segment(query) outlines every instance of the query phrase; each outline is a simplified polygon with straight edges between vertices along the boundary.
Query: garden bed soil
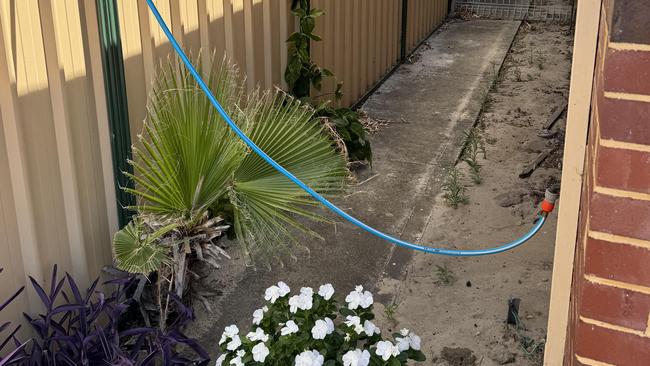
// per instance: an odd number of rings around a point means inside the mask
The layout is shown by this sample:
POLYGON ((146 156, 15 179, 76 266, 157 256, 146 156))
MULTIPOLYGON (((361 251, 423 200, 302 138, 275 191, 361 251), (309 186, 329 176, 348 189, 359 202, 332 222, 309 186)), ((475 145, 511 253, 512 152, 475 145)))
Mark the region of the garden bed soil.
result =
MULTIPOLYGON (((549 185, 560 181, 565 117, 561 116, 554 128, 557 132, 553 138, 547 139, 536 135, 555 110, 567 101, 571 61, 572 32, 569 26, 545 23, 525 23, 521 26, 498 76, 495 86, 489 93, 476 124, 485 141, 487 159, 480 157, 482 185, 472 184, 466 163, 461 162, 458 166, 464 173, 469 203, 454 210, 446 206, 443 196, 439 195, 421 242, 468 249, 476 249, 511 240, 530 230, 544 189, 549 185), (548 148, 556 148, 527 179, 517 177, 523 168, 548 148)), ((553 214, 541 232, 524 246, 500 255, 474 258, 450 258, 417 253, 399 280, 387 275, 378 286, 383 302, 379 310, 382 325, 387 331, 409 326, 422 337, 429 365, 541 365, 547 321, 557 214, 553 214), (520 298, 519 327, 505 325, 510 298, 520 298), (389 319, 383 311, 388 304, 393 304, 394 315, 389 319)))

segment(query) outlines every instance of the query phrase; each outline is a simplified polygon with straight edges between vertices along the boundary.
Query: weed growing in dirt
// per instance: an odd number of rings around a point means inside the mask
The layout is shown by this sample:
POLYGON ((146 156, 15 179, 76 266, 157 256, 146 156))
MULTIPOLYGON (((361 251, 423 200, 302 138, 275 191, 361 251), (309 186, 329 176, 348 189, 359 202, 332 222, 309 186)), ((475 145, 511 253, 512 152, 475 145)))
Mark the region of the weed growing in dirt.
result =
POLYGON ((489 112, 494 102, 493 98, 491 97, 490 92, 491 88, 488 88, 485 92, 485 94, 482 100, 481 110, 484 112, 489 112))
POLYGON ((384 313, 387 319, 394 323, 396 321, 395 317, 399 304, 394 302, 392 302, 392 303, 386 306, 384 310, 384 313))
POLYGON ((438 279, 436 283, 441 285, 448 286, 454 283, 456 279, 456 277, 452 270, 445 264, 441 266, 436 264, 436 275, 438 279))
POLYGON ((539 340, 528 336, 524 333, 527 329, 517 314, 515 315, 516 324, 514 330, 515 334, 515 338, 518 342, 524 354, 525 358, 535 365, 542 365, 545 343, 544 339, 539 340))
POLYGON ((518 337, 520 346, 522 349, 526 358, 533 363, 541 365, 543 360, 545 341, 543 340, 537 340, 527 336, 519 334, 518 337))
POLYGON ((472 128, 471 130, 465 133, 465 145, 461 160, 467 163, 470 169, 470 175, 474 184, 482 184, 481 171, 481 165, 478 160, 479 153, 481 153, 484 159, 486 159, 485 141, 480 131, 476 128, 472 128))
POLYGON ((466 194, 466 188, 462 182, 462 173, 455 167, 451 167, 445 170, 445 177, 441 187, 444 193, 443 196, 447 205, 455 209, 458 208, 459 204, 465 204, 469 202, 469 198, 466 194))

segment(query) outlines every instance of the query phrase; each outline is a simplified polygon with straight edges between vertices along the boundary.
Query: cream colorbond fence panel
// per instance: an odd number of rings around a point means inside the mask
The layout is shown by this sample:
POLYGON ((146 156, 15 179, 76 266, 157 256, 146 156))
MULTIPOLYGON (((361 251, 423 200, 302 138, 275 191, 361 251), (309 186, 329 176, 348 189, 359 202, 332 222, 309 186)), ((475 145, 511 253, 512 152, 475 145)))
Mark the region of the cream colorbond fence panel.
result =
MULTIPOLYGON (((322 41, 311 43, 311 54, 315 63, 332 71, 337 81, 344 82, 342 105, 349 105, 356 101, 378 82, 399 60, 401 0, 311 0, 311 7, 324 10, 325 14, 317 20, 315 33, 322 37, 322 41)), ((336 81, 328 79, 323 85, 322 95, 330 97, 336 86, 336 81)))
MULTIPOLYGON (((286 39, 293 28, 293 17, 289 14, 290 0, 155 0, 156 5, 179 42, 186 51, 196 56, 201 49, 203 62, 207 62, 213 56, 219 63, 224 56, 232 60, 247 77, 247 88, 251 90, 257 87, 268 88, 282 84, 287 52, 286 39)), ((172 49, 144 1, 118 0, 118 9, 124 61, 131 135, 133 142, 141 130, 145 112, 147 98, 155 72, 160 63, 172 55, 172 49)))
POLYGON ((415 47, 443 22, 448 12, 448 1, 442 0, 408 0, 407 33, 406 41, 407 49, 407 53, 413 51, 415 47))
MULTIPOLYGON (((402 2, 407 0, 311 0, 311 7, 324 10, 325 14, 317 20, 315 34, 320 35, 323 41, 311 43, 311 54, 315 63, 332 71, 336 79, 344 84, 342 105, 351 105, 362 97, 370 90, 400 61, 401 43, 402 2)), ((448 0, 408 0, 406 47, 407 53, 411 52, 422 40, 441 24, 447 13, 448 0)), ((331 98, 336 86, 336 80, 326 80, 320 93, 323 98, 331 98)))
MULTIPOLYGON (((28 274, 40 279, 47 278, 54 264, 71 273, 83 284, 98 274, 102 266, 111 262, 110 237, 117 225, 107 120, 95 1, 59 0, 0 1, 0 266, 5 268, 0 280, 0 300, 25 283, 28 274)), ((38 301, 28 301, 31 291, 13 306, 15 311, 22 311, 26 308, 37 309, 38 301)))

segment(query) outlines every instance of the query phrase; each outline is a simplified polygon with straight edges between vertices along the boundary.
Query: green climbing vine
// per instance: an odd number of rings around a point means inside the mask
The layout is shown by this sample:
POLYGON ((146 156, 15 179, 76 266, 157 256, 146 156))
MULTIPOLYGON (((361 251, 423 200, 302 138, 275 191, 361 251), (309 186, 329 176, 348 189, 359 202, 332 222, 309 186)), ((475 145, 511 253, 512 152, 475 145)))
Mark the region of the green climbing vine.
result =
POLYGON ((299 26, 297 31, 291 34, 287 40, 289 53, 285 76, 289 91, 293 96, 313 105, 315 109, 315 117, 319 120, 325 118, 330 122, 336 133, 344 143, 349 161, 366 161, 371 164, 372 160, 372 152, 366 131, 363 126, 359 113, 347 107, 340 107, 340 102, 343 96, 342 90, 343 84, 339 82, 334 93, 334 98, 338 107, 332 107, 329 101, 316 105, 310 93, 312 87, 317 91, 321 91, 323 78, 334 76, 332 72, 315 64, 311 58, 309 46, 312 41, 318 42, 322 39, 314 33, 317 18, 325 14, 321 9, 310 9, 309 0, 293 0, 291 9, 293 14, 297 18, 299 26))
POLYGON ((290 92, 296 97, 302 99, 310 96, 310 86, 320 91, 323 78, 333 76, 332 71, 320 67, 313 62, 310 57, 309 46, 311 41, 319 41, 322 39, 313 33, 315 26, 315 20, 325 13, 319 9, 310 9, 308 0, 294 0, 292 6, 292 13, 296 16, 299 21, 299 26, 297 31, 290 35, 287 41, 289 44, 289 53, 285 75, 285 79, 288 85, 290 92))

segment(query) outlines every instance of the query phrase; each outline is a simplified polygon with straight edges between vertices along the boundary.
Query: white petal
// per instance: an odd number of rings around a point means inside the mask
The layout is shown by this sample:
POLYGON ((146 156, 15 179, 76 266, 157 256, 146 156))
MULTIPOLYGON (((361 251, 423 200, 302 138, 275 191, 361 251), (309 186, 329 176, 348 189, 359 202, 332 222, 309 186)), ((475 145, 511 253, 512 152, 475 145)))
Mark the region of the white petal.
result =
POLYGON ((235 350, 241 346, 241 340, 239 336, 238 335, 234 337, 233 337, 231 341, 227 344, 226 349, 230 351, 234 351, 235 350))
POLYGON ((222 366, 224 359, 225 361, 226 355, 227 354, 222 354, 217 358, 215 366, 222 366))
POLYGON ((263 363, 270 352, 269 350, 264 343, 259 343, 253 347, 252 352, 254 361, 258 362, 263 363))
POLYGON ((279 291, 279 295, 280 297, 284 297, 286 295, 290 292, 290 290, 289 286, 285 283, 281 281, 277 284, 279 291))
POLYGON ((335 292, 333 286, 330 284, 327 284, 320 286, 318 294, 324 298, 326 300, 330 300, 334 293, 335 292))
POLYGON ((410 334, 409 337, 409 344, 412 349, 416 350, 420 350, 421 348, 421 341, 420 337, 414 334, 410 334))

